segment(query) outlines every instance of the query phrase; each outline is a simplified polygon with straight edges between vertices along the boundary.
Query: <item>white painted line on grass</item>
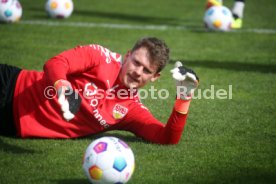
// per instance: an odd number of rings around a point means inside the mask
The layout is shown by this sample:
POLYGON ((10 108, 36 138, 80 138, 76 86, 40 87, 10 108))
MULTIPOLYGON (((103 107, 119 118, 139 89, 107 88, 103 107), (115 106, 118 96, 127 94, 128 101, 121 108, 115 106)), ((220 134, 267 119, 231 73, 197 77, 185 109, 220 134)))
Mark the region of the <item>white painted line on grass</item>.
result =
MULTIPOLYGON (((160 25, 139 25, 123 24, 103 23, 83 22, 68 22, 54 21, 34 20, 24 20, 20 21, 20 24, 35 25, 55 26, 59 26, 80 27, 90 27, 107 28, 124 29, 145 30, 158 30, 162 31, 172 29, 178 30, 195 31, 205 31, 204 27, 200 28, 192 28, 184 26, 180 26, 160 25)), ((260 28, 256 29, 243 29, 231 31, 234 32, 250 32, 264 34, 276 34, 276 29, 263 29, 260 28)))

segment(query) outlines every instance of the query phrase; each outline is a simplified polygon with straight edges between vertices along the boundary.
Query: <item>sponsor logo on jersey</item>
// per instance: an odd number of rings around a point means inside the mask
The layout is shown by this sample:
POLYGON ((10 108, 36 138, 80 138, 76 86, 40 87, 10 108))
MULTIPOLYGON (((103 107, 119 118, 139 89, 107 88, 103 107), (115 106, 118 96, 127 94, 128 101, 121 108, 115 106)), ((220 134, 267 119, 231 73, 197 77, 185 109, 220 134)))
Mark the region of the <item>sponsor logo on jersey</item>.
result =
POLYGON ((88 98, 93 96, 97 93, 98 87, 92 82, 88 83, 85 85, 84 93, 84 96, 88 98))
POLYGON ((109 124, 107 122, 100 113, 98 109, 94 109, 93 112, 94 117, 95 117, 102 127, 103 126, 104 128, 108 128, 109 126, 109 124))
POLYGON ((113 116, 117 121, 117 119, 121 119, 127 114, 128 110, 129 109, 119 104, 116 104, 113 108, 113 116))

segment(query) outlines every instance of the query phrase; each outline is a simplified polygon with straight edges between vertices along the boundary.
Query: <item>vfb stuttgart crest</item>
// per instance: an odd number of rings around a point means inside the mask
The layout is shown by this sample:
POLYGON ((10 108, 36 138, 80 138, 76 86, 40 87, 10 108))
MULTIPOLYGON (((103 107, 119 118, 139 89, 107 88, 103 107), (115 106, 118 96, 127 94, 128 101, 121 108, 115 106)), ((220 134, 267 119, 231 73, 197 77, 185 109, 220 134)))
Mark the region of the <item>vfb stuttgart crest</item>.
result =
POLYGON ((127 114, 128 110, 127 108, 119 104, 116 104, 113 109, 113 117, 116 119, 121 119, 127 114))

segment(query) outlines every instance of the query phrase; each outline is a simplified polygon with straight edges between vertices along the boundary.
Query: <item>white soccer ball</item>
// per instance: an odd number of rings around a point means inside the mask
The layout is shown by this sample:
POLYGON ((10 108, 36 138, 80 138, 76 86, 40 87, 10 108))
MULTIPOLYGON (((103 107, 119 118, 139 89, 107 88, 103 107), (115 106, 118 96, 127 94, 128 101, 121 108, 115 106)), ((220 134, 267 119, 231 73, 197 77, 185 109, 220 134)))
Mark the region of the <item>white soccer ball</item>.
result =
POLYGON ((22 16, 22 7, 19 1, 17 0, 0 0, 0 21, 3 22, 9 23, 18 22, 22 16))
POLYGON ((135 162, 134 156, 132 151, 130 147, 122 140, 115 137, 104 137, 97 139, 90 144, 87 148, 85 154, 83 158, 83 168, 87 177, 91 183, 96 184, 105 184, 124 183, 128 182, 134 172, 135 162))
POLYGON ((68 18, 72 14, 74 6, 72 0, 47 0, 46 4, 45 5, 45 9, 48 15, 52 18, 60 18, 58 19, 68 18))
POLYGON ((231 11, 226 7, 224 6, 213 6, 206 10, 204 17, 204 22, 207 29, 215 31, 230 31, 233 18, 232 15, 231 11))

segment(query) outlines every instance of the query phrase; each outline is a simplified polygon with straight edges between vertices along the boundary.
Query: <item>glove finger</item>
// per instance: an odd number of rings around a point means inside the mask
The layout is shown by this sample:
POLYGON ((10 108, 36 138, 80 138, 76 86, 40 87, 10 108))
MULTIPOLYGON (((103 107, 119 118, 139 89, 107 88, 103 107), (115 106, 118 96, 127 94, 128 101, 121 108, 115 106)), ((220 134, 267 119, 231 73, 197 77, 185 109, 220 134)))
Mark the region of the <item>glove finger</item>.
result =
POLYGON ((189 72, 186 73, 187 80, 191 80, 195 82, 196 80, 197 82, 197 79, 195 75, 189 72))
POLYGON ((175 66, 175 68, 177 68, 181 66, 183 66, 183 65, 180 61, 176 61, 175 66))
POLYGON ((60 94, 58 98, 58 103, 61 105, 65 102, 66 98, 65 100, 65 95, 64 94, 60 94))
POLYGON ((173 73, 172 77, 176 80, 179 81, 184 81, 186 79, 186 75, 182 75, 181 73, 177 72, 178 73, 173 73))
POLYGON ((175 68, 169 71, 172 73, 172 76, 175 80, 180 81, 185 80, 186 76, 181 74, 179 68, 175 68))
POLYGON ((66 100, 62 103, 64 104, 61 104, 61 110, 64 112, 69 111, 69 104, 68 100, 66 100))
POLYGON ((67 111, 63 113, 63 116, 65 120, 69 121, 75 117, 74 114, 73 114, 69 111, 67 111))
POLYGON ((178 68, 174 68, 169 71, 172 73, 172 74, 178 72, 178 68))

